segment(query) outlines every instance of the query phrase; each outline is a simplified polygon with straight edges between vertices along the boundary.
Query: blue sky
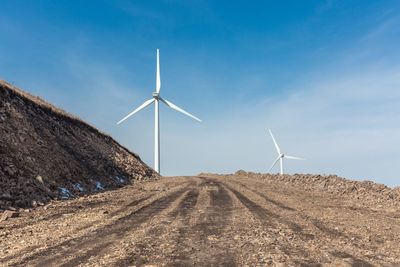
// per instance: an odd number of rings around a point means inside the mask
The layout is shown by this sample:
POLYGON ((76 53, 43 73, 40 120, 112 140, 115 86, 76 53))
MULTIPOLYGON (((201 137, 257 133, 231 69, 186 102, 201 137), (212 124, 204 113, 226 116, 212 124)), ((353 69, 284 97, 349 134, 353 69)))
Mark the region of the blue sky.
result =
POLYGON ((203 171, 227 173, 242 169, 265 173, 276 156, 267 128, 271 128, 282 148, 287 153, 308 158, 305 162, 288 161, 285 169, 290 173, 309 173, 336 174, 347 178, 372 180, 392 186, 400 184, 400 63, 400 1, 181 1, 146 1, 100 0, 96 1, 44 0, 6 1, 0 0, 2 15, 0 19, 0 78, 43 98, 80 117, 112 136, 122 144, 140 155, 147 164, 153 166, 153 109, 148 108, 119 126, 115 123, 150 96, 155 87, 155 50, 160 47, 161 61, 162 96, 201 118, 204 122, 198 123, 165 107, 161 107, 161 170, 164 175, 189 175, 203 171))

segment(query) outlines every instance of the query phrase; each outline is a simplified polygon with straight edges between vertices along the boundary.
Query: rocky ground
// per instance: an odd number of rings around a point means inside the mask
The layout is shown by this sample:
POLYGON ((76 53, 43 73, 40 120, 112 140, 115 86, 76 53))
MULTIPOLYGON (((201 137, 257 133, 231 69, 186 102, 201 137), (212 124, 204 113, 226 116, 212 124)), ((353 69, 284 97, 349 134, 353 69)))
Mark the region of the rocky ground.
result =
POLYGON ((235 175, 221 175, 203 174, 196 177, 168 177, 136 184, 119 189, 67 201, 53 201, 30 212, 20 212, 17 217, 0 222, 0 266, 137 266, 151 265, 162 266, 400 266, 400 207, 395 192, 377 194, 375 203, 368 195, 375 190, 375 185, 370 188, 364 184, 333 177, 285 176, 264 175, 240 172, 235 175), (325 180, 326 186, 313 186, 311 180, 325 180), (340 190, 352 184, 357 188, 352 190, 340 190))
POLYGON ((139 157, 122 146, 110 137, 84 122, 60 109, 5 82, 0 80, 0 211, 7 209, 26 208, 42 205, 53 199, 66 199, 93 193, 107 189, 117 188, 136 181, 157 178, 158 174, 141 161, 139 157))

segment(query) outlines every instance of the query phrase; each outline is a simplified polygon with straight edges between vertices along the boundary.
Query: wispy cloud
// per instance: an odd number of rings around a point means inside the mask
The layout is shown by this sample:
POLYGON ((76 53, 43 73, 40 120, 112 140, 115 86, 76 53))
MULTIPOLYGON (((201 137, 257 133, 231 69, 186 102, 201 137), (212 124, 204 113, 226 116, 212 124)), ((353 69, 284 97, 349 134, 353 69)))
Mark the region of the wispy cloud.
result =
POLYGON ((190 173, 203 170, 218 172, 232 172, 239 168, 265 172, 276 155, 271 141, 266 129, 271 128, 285 151, 297 155, 307 157, 307 162, 287 162, 288 172, 333 173, 356 179, 372 179, 392 185, 398 184, 397 175, 400 169, 396 163, 400 158, 397 149, 400 144, 400 122, 397 116, 400 112, 399 69, 395 70, 390 69, 363 73, 350 73, 339 78, 335 75, 317 83, 304 85, 292 90, 287 96, 272 100, 268 99, 245 106, 236 105, 224 111, 224 116, 208 117, 201 127, 180 126, 175 123, 165 126, 164 137, 166 141, 163 146, 165 150, 163 155, 164 171, 169 174, 177 174, 182 171, 190 173))

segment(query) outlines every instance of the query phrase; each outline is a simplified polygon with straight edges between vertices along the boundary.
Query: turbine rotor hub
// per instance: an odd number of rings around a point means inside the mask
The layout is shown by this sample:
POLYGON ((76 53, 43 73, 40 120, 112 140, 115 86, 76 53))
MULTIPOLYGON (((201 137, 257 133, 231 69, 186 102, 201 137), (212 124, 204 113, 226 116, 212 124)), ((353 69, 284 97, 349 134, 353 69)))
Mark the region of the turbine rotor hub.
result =
POLYGON ((153 92, 153 98, 158 99, 159 97, 159 93, 155 92, 153 92))

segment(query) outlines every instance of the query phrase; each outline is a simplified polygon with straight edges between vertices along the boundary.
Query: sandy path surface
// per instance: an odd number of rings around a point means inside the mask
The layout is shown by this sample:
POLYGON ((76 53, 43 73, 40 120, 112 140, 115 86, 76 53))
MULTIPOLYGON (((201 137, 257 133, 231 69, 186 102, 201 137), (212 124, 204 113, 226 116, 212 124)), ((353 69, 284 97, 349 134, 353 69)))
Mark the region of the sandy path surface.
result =
POLYGON ((321 192, 309 192, 287 185, 249 177, 208 175, 201 177, 168 177, 155 181, 140 183, 120 189, 70 201, 56 202, 0 223, 0 266, 143 266, 147 265, 166 266, 340 266, 400 266, 400 208, 396 210, 365 206, 353 199, 321 192))

